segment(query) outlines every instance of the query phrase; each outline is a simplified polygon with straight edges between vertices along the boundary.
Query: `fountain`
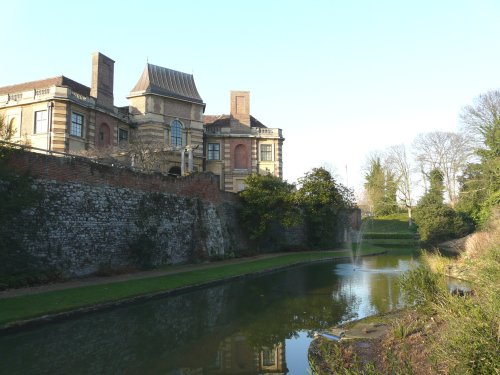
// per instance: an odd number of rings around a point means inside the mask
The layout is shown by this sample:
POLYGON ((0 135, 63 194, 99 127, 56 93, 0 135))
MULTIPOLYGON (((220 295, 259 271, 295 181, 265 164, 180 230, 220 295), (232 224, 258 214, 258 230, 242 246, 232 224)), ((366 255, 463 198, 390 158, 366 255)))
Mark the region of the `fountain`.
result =
POLYGON ((356 267, 359 263, 359 259, 361 256, 363 236, 364 231, 367 224, 369 220, 365 220, 361 222, 359 229, 355 229, 351 228, 347 234, 348 241, 347 242, 350 248, 351 262, 353 266, 353 271, 356 271, 356 267))

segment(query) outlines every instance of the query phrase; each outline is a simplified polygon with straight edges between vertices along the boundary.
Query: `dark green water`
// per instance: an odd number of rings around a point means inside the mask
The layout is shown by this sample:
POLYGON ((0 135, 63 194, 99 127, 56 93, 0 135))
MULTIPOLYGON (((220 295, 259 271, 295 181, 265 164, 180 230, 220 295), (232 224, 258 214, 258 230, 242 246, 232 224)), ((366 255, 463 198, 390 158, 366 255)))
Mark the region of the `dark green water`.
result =
POLYGON ((402 304, 397 281, 399 274, 407 268, 416 255, 410 251, 399 251, 395 254, 362 259, 354 272, 352 264, 331 262, 297 267, 268 275, 239 281, 180 295, 92 314, 18 333, 0 335, 0 374, 191 374, 308 374, 307 349, 314 333, 343 322, 390 310, 402 304))

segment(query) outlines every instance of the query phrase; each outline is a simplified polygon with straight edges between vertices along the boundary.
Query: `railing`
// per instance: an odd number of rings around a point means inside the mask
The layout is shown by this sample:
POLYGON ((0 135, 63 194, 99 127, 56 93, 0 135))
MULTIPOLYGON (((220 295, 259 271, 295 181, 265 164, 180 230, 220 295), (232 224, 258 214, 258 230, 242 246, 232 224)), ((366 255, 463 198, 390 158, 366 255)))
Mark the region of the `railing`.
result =
POLYGON ((48 95, 50 92, 50 88, 44 88, 42 89, 35 89, 35 96, 37 96, 48 95))
MULTIPOLYGON (((252 127, 249 134, 260 136, 265 136, 282 137, 282 130, 277 128, 262 128, 252 127)), ((217 127, 213 127, 209 129, 205 129, 205 133, 208 134, 218 135, 221 134, 229 134, 227 135, 233 134, 230 127, 224 128, 217 127)), ((236 135, 239 133, 233 133, 236 135)))
POLYGON ((23 94, 22 93, 18 93, 10 94, 9 92, 8 96, 8 100, 11 101, 17 101, 22 98, 23 94))

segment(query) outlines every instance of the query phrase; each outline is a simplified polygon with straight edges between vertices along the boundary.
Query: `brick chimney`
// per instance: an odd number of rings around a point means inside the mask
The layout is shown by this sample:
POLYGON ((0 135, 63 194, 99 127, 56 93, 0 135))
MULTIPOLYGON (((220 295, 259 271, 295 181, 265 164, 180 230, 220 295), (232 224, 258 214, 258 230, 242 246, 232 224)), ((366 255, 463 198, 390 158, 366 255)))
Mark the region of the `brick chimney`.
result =
POLYGON ((114 102, 113 93, 114 71, 114 61, 106 56, 98 52, 92 54, 92 79, 90 95, 95 98, 98 105, 108 108, 113 108, 114 102))
POLYGON ((239 121, 240 123, 249 127, 251 126, 250 121, 250 91, 231 91, 231 117, 239 121))

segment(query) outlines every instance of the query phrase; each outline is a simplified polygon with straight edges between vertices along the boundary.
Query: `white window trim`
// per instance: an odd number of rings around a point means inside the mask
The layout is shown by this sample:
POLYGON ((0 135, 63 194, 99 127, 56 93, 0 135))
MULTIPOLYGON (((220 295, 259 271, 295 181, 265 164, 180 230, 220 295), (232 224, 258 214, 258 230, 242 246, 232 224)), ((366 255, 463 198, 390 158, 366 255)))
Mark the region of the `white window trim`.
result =
POLYGON ((48 110, 47 108, 43 108, 37 109, 39 108, 33 108, 33 134, 36 135, 43 134, 47 134, 49 131, 49 121, 48 110), (45 131, 37 131, 37 119, 36 114, 39 112, 45 112, 46 114, 46 126, 45 131))

